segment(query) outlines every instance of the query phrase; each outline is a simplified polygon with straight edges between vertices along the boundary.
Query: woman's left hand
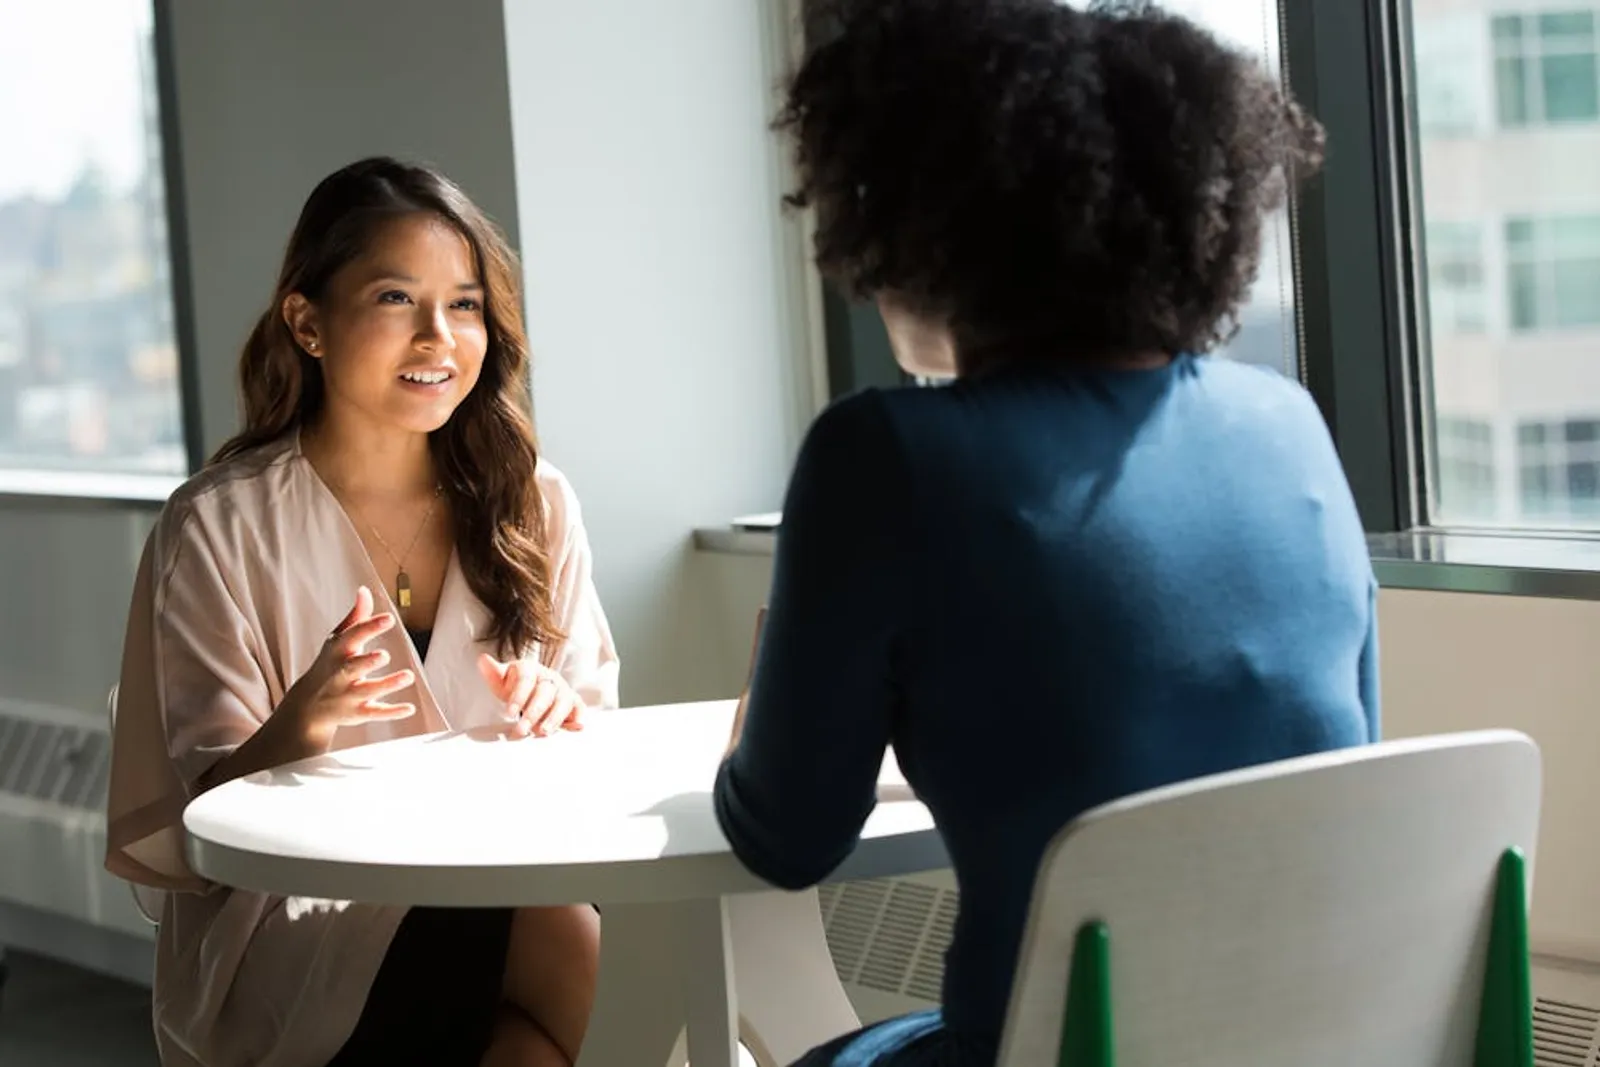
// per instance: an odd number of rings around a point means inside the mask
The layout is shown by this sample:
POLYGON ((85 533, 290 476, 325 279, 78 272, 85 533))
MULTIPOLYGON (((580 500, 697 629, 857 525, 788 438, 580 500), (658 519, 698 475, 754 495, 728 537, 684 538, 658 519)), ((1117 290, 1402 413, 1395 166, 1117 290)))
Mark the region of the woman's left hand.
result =
POLYGON ((582 729, 583 701, 559 673, 530 657, 503 663, 486 653, 477 660, 480 671, 495 696, 504 703, 507 717, 514 720, 511 729, 514 736, 545 736, 559 729, 574 731, 582 729))

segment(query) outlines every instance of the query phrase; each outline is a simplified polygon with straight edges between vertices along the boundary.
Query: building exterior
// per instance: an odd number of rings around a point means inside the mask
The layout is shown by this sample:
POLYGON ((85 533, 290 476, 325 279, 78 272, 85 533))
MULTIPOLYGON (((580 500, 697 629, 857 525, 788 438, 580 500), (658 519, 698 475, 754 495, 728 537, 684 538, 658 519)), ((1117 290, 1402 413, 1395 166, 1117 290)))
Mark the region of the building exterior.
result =
POLYGON ((1444 524, 1600 528, 1600 60, 1600 4, 1578 0, 1415 0, 1413 9, 1414 73, 1434 405, 1436 516, 1444 524))

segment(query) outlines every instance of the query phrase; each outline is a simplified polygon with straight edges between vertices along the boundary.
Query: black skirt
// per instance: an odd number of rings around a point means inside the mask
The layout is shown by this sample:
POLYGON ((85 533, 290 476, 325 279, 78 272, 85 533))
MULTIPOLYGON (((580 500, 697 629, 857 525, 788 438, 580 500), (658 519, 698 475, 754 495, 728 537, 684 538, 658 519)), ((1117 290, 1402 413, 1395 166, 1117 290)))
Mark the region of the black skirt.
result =
POLYGON ((407 912, 386 954, 353 1033, 328 1067, 373 1067, 412 1063, 441 1067, 477 1067, 488 1046, 501 999, 512 917, 512 909, 457 909, 416 907, 407 912))

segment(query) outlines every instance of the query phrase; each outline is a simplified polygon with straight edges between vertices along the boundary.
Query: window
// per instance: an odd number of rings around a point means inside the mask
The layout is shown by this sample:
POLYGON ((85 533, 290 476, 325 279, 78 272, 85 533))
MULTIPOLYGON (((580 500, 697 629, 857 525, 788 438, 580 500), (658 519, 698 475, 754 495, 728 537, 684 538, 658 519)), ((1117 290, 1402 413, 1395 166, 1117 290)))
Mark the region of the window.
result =
POLYGON ((1421 443, 1429 494, 1415 521, 1433 526, 1484 525, 1530 529, 1600 529, 1595 485, 1600 448, 1592 439, 1600 421, 1600 181, 1600 74, 1595 63, 1599 5, 1506 12, 1507 0, 1487 0, 1477 9, 1441 0, 1402 0, 1412 12, 1414 135, 1411 199, 1420 205, 1422 248, 1416 302, 1427 301, 1429 333, 1418 338, 1421 423, 1430 430, 1421 443), (1472 100, 1471 78, 1494 121, 1474 125, 1439 118, 1452 114, 1447 100, 1472 100), (1442 42, 1470 40, 1475 32, 1486 44, 1474 64, 1467 44, 1451 50, 1442 42), (1448 84, 1454 92, 1428 102, 1425 86, 1448 84))
POLYGON ((1528 520, 1556 525, 1586 525, 1600 520, 1600 417, 1550 422, 1523 422, 1517 428, 1518 485, 1520 507, 1528 520))
POLYGON ((1546 13, 1501 15, 1492 20, 1498 121, 1505 127, 1522 127, 1546 123, 1593 122, 1600 118, 1600 71, 1596 57, 1596 14, 1592 9, 1546 13))
POLYGON ((0 38, 0 236, 0 470, 54 473, 182 475, 188 468, 182 425, 168 248, 150 3, 53 0, 47 4, 5 3, 6 31, 0 38), (44 47, 52 39, 71 47, 44 47))
POLYGON ((1474 133, 1482 128, 1489 106, 1487 80, 1481 75, 1487 64, 1487 28, 1482 18, 1459 14, 1433 15, 1419 11, 1414 30, 1416 54, 1416 95, 1419 128, 1428 136, 1447 137, 1474 133))
POLYGON ((1524 331, 1600 326, 1600 214, 1582 216, 1508 219, 1505 224, 1510 315, 1513 329, 1524 331))
POLYGON ((1435 336, 1483 332, 1487 324, 1484 251, 1481 227, 1473 223, 1447 222, 1428 222, 1425 243, 1428 267, 1428 298, 1431 326, 1435 336))
MULTIPOLYGON (((1254 286, 1239 315, 1239 332, 1217 355, 1238 361, 1268 367, 1296 380, 1303 377, 1296 321, 1294 259, 1289 212, 1281 211, 1264 226, 1260 269, 1254 286)), ((1278 4, 1273 0, 1165 0, 1161 6, 1196 22, 1235 46, 1256 56, 1275 75, 1283 77, 1278 4)))
POLYGON ((1461 520, 1494 518, 1497 506, 1493 424, 1485 419, 1441 415, 1435 428, 1437 441, 1438 496, 1449 502, 1452 516, 1461 520))

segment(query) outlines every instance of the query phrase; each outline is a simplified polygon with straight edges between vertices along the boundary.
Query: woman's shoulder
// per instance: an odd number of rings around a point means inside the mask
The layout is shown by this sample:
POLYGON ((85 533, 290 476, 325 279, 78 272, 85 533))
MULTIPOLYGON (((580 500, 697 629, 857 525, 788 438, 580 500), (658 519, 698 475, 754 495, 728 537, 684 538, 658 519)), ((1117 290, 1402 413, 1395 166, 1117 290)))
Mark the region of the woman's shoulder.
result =
POLYGON ((292 440, 278 440, 245 451, 208 465, 181 484, 168 499, 158 520, 157 530, 174 539, 186 531, 220 517, 261 511, 280 506, 287 498, 287 483, 293 476, 293 460, 296 450, 292 440))
POLYGON ((1272 367, 1242 362, 1219 356, 1186 357, 1181 377, 1193 379, 1220 400, 1232 404, 1241 404, 1281 413, 1295 418, 1318 414, 1318 410, 1308 390, 1299 382, 1272 367))
POLYGON ((536 483, 545 509, 545 526, 551 536, 558 539, 565 539, 573 529, 582 525, 581 506, 576 492, 570 480, 559 468, 544 457, 540 455, 535 470, 536 483))

